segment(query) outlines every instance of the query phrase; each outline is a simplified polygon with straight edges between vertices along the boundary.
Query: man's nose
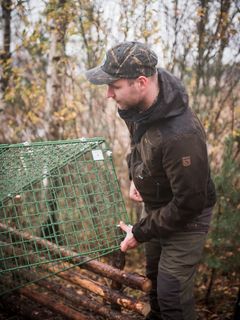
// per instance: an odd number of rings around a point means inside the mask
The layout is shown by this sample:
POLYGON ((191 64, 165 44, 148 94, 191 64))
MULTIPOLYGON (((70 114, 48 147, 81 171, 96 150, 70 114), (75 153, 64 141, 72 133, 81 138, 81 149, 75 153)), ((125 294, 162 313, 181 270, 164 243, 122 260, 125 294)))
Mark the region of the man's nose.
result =
POLYGON ((107 94, 107 98, 114 98, 115 94, 114 95, 114 90, 109 86, 108 85, 107 94))

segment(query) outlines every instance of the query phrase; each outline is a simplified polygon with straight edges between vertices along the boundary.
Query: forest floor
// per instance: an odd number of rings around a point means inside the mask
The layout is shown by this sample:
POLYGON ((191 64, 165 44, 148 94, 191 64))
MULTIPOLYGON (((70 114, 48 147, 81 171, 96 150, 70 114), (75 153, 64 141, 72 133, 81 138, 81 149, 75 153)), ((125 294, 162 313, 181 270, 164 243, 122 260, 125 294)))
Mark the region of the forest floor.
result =
MULTIPOLYGON (((208 290, 210 278, 210 274, 205 265, 199 265, 198 274, 196 280, 196 289, 195 293, 196 299, 196 307, 198 314, 200 320, 232 320, 238 290, 240 283, 235 274, 227 275, 217 275, 211 290, 211 293, 206 303, 206 298, 208 290)), ((0 320, 25 320, 29 319, 34 320, 65 320, 66 318, 58 314, 51 311, 47 308, 15 292, 6 296, 0 300, 0 320)), ((144 274, 144 267, 143 263, 140 263, 144 258, 141 252, 138 252, 134 255, 127 255, 126 260, 126 265, 125 270, 131 272, 136 272, 140 274, 144 274), (135 263, 137 259, 139 263, 135 263)), ((81 311, 86 317, 88 319, 104 320, 104 317, 98 316, 85 310, 81 309, 81 311)), ((141 320, 145 317, 127 314, 135 320, 141 320)), ((147 300, 146 296, 141 293, 141 296, 138 296, 140 300, 147 300)), ((139 293, 135 293, 130 290, 128 294, 137 296, 139 293)))

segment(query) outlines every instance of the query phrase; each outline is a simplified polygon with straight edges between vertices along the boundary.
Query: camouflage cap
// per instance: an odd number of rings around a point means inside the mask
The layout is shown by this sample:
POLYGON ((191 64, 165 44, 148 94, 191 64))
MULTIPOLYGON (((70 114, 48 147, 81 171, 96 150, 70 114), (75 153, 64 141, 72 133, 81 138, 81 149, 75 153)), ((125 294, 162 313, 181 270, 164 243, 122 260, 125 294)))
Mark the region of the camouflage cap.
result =
POLYGON ((105 61, 102 65, 89 70, 86 72, 86 76, 89 81, 94 84, 99 85, 105 84, 109 84, 117 80, 122 78, 133 79, 138 77, 142 75, 149 77, 153 75, 156 71, 156 67, 158 59, 155 53, 151 50, 144 44, 137 42, 123 42, 112 48, 106 53, 106 57, 105 61))

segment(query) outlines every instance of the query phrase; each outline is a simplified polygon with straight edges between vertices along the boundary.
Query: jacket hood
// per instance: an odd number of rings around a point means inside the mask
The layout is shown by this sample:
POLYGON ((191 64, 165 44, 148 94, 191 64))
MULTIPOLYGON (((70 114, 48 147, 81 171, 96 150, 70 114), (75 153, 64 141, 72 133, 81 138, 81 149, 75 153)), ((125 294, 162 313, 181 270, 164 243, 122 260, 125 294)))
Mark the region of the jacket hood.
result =
POLYGON ((177 116, 183 113, 188 107, 188 96, 180 80, 176 77, 167 71, 159 67, 158 72, 158 77, 160 89, 159 95, 157 101, 149 108, 145 111, 140 113, 138 109, 120 110, 119 108, 118 112, 121 118, 128 122, 134 122, 138 125, 137 129, 134 134, 133 140, 136 144, 140 141, 142 136, 151 125, 156 122, 164 119, 177 116))
POLYGON ((184 87, 181 81, 176 77, 167 71, 159 67, 158 72, 158 76, 160 88, 160 93, 159 98, 157 102, 157 107, 154 113, 156 118, 158 119, 162 118, 166 118, 178 115, 183 113, 188 106, 188 96, 184 87))

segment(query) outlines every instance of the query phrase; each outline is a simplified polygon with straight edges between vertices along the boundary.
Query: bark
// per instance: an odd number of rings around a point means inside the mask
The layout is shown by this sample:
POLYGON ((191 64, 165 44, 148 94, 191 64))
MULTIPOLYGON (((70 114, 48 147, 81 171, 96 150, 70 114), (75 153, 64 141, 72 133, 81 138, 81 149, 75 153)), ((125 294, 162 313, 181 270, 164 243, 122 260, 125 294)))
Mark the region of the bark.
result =
POLYGON ((12 1, 10 0, 2 0, 1 4, 2 12, 3 32, 3 50, 1 55, 2 65, 1 89, 3 96, 8 86, 10 77, 10 67, 9 60, 11 57, 10 45, 11 43, 11 21, 12 1))
MULTIPOLYGON (((62 264, 58 265, 52 266, 48 264, 43 264, 41 267, 48 271, 53 272, 57 272, 59 276, 72 283, 78 285, 83 288, 100 296, 105 300, 123 307, 129 310, 131 310, 143 315, 147 314, 148 308, 147 304, 140 302, 133 298, 127 296, 117 291, 106 286, 100 284, 81 275, 76 271, 71 269, 61 272, 62 268, 62 264)), ((65 264, 67 266, 69 265, 65 264)))
MULTIPOLYGON (((19 291, 1 297, 0 304, 0 312, 4 311, 4 318, 1 318, 1 320, 5 319, 20 320, 41 320, 46 319, 50 320, 51 318, 49 313, 49 309, 45 308, 44 308, 39 304, 22 295, 21 294, 21 298, 20 295, 19 291)), ((1 277, 0 280, 1 281, 3 277, 1 277)))
POLYGON ((65 35, 67 27, 67 20, 64 11, 64 6, 67 0, 59 0, 57 4, 49 2, 49 6, 55 8, 51 10, 52 18, 49 23, 51 31, 50 32, 50 44, 48 61, 47 74, 46 92, 47 96, 46 103, 45 115, 46 125, 46 133, 49 140, 61 139, 62 132, 62 128, 59 121, 57 114, 63 105, 63 98, 65 74, 65 65, 64 61, 65 55, 65 35), (56 12, 53 14, 53 10, 56 12))
MULTIPOLYGON (((125 295, 115 290, 103 285, 96 282, 82 275, 78 272, 72 269, 76 266, 66 262, 60 262, 56 264, 51 263, 43 258, 37 256, 37 262, 41 264, 39 264, 39 268, 51 274, 56 274, 60 277, 93 293, 100 296, 105 300, 123 307, 129 310, 131 310, 144 315, 148 312, 148 305, 144 303, 139 302, 135 299, 125 295)), ((26 262, 32 264, 36 263, 36 255, 30 252, 27 257, 21 251, 11 247, 12 246, 7 246, 5 251, 8 255, 17 254, 19 258, 19 262, 25 263, 26 262)), ((19 274, 29 281, 38 281, 42 277, 36 274, 32 274, 24 272, 17 272, 19 274)))
POLYGON ((66 305, 61 301, 59 301, 59 297, 56 298, 52 296, 41 293, 37 286, 33 286, 37 289, 34 290, 33 288, 27 287, 20 289, 20 293, 32 300, 33 300, 40 304, 45 306, 51 310, 58 313, 62 315, 67 319, 76 320, 89 320, 94 318, 87 316, 83 315, 78 311, 66 305))
MULTIPOLYGON (((194 100, 193 105, 197 106, 197 96, 199 92, 201 84, 201 80, 203 80, 204 72, 204 67, 206 62, 204 58, 204 53, 206 49, 206 29, 208 18, 208 10, 209 0, 199 0, 199 4, 202 11, 200 17, 199 21, 197 25, 197 32, 198 36, 197 51, 198 57, 196 67, 196 85, 194 95, 194 100)), ((199 107, 195 108, 198 109, 199 107)))
POLYGON ((30 281, 38 281, 38 285, 47 289, 61 296, 70 301, 74 306, 78 307, 79 305, 104 317, 111 320, 131 320, 125 315, 121 315, 120 313, 116 312, 94 300, 89 298, 85 295, 79 292, 79 290, 74 287, 67 284, 62 281, 60 282, 53 280, 42 279, 40 280, 37 279, 37 277, 34 273, 30 272, 27 273, 22 271, 18 274, 30 281))
POLYGON ((39 247, 45 249, 56 257, 65 257, 70 259, 74 263, 80 265, 80 267, 116 281, 118 281, 127 286, 147 292, 151 289, 151 281, 147 278, 143 276, 137 274, 127 273, 123 271, 103 263, 96 260, 92 260, 88 257, 80 257, 77 253, 57 245, 39 237, 34 236, 26 232, 21 232, 17 230, 2 223, 0 223, 0 230, 8 233, 11 238, 16 238, 22 242, 23 240, 27 240, 31 241, 39 247))
POLYGON ((134 289, 137 289, 145 292, 149 292, 151 289, 151 281, 147 278, 144 276, 138 274, 128 273, 122 270, 119 270, 96 260, 91 260, 81 265, 81 267, 98 274, 108 278, 112 279, 121 283, 134 289))

